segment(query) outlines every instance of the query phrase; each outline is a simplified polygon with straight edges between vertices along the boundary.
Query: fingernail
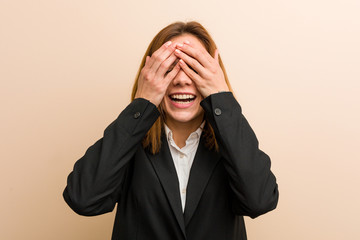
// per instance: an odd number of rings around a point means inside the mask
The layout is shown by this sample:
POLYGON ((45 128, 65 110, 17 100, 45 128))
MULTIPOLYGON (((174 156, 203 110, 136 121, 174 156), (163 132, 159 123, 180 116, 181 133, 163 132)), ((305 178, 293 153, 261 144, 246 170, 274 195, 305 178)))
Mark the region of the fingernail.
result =
POLYGON ((179 44, 181 43, 177 44, 177 47, 182 48, 183 46, 183 44, 179 44))
POLYGON ((190 44, 191 43, 187 40, 183 42, 186 44, 190 44))
POLYGON ((182 66, 183 65, 186 63, 181 59, 180 58, 179 62, 182 66))
POLYGON ((165 43, 165 46, 170 46, 172 42, 170 41, 169 41, 165 43))
POLYGON ((178 49, 176 49, 175 52, 179 54, 182 52, 178 49))

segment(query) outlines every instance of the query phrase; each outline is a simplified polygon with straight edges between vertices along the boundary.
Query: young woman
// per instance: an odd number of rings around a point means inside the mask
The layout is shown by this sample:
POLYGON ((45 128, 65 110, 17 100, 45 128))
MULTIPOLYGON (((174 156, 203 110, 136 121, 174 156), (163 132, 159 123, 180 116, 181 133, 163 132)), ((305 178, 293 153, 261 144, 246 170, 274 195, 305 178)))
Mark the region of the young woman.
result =
POLYGON ((241 107, 233 95, 225 70, 214 42, 204 27, 196 22, 176 22, 162 29, 151 42, 145 54, 133 87, 132 102, 122 111, 117 119, 107 127, 102 138, 89 148, 81 159, 77 161, 70 175, 63 195, 65 200, 72 209, 79 214, 89 216, 97 215, 112 211, 118 203, 112 240, 180 240, 184 239, 199 240, 247 240, 243 216, 254 218, 275 208, 278 201, 278 189, 275 177, 271 171, 269 157, 259 149, 256 136, 242 113, 241 107))

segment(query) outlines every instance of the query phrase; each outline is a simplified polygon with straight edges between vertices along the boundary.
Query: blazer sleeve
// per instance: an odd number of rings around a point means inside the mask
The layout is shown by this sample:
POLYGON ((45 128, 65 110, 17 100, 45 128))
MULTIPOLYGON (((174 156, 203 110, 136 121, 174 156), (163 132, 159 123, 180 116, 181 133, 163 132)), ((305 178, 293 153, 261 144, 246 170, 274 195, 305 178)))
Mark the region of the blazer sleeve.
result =
POLYGON ((159 112, 154 104, 144 99, 139 98, 130 103, 121 113, 116 120, 111 123, 105 130, 102 138, 93 145, 88 148, 84 156, 75 163, 73 170, 69 175, 67 181, 67 185, 63 193, 64 200, 76 213, 87 216, 97 215, 112 211, 115 205, 123 183, 126 173, 128 164, 133 157, 137 149, 141 146, 141 142, 143 138, 159 116, 159 112))
POLYGON ((229 177, 229 184, 234 196, 232 201, 233 209, 236 214, 248 216, 254 218, 276 208, 279 196, 278 187, 275 176, 270 170, 271 164, 269 156, 259 149, 257 137, 244 116, 243 116, 241 107, 230 91, 210 95, 201 102, 201 106, 204 108, 207 119, 214 129, 215 135, 219 145, 220 154, 222 155, 223 163, 229 177))

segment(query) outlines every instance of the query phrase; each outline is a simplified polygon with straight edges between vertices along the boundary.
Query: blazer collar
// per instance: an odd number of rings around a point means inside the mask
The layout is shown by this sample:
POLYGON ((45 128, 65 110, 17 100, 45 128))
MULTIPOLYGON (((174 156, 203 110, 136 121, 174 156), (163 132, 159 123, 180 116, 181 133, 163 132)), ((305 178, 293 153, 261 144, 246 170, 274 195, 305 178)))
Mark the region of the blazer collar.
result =
POLYGON ((190 172, 189 181, 188 180, 185 210, 183 214, 178 179, 177 174, 170 151, 167 140, 165 135, 163 133, 162 140, 162 145, 159 153, 154 155, 147 151, 146 152, 161 183, 170 205, 178 223, 186 239, 186 233, 185 228, 191 219, 194 213, 209 179, 217 163, 220 158, 219 154, 208 150, 205 145, 205 140, 201 137, 190 172))
POLYGON ((146 151, 147 154, 158 177, 160 181, 176 219, 182 231, 186 240, 186 235, 183 215, 180 195, 179 184, 177 174, 166 138, 164 134, 163 134, 161 139, 162 143, 161 147, 160 152, 154 155, 148 151, 146 151))
POLYGON ((203 193, 206 186, 212 174, 212 173, 220 158, 220 154, 219 154, 214 151, 209 151, 205 145, 205 139, 201 136, 200 141, 190 172, 187 188, 186 201, 185 205, 184 216, 185 226, 187 226, 191 219, 195 211, 203 193))

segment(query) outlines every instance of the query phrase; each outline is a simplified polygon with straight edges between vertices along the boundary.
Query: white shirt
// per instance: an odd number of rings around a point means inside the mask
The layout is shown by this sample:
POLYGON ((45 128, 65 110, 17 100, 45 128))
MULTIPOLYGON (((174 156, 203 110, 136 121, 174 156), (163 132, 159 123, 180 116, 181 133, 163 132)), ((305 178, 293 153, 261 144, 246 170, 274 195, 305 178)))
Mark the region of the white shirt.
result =
POLYGON ((167 138, 168 143, 171 154, 175 167, 178 176, 180 193, 182 206, 182 210, 184 211, 186 199, 186 193, 190 170, 195 156, 196 151, 198 147, 200 138, 205 122, 203 122, 200 126, 195 132, 191 133, 186 141, 185 146, 181 148, 178 147, 174 141, 172 132, 165 124, 165 131, 167 138))

